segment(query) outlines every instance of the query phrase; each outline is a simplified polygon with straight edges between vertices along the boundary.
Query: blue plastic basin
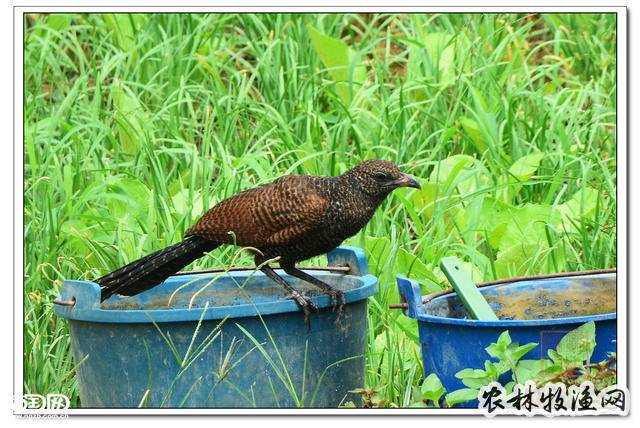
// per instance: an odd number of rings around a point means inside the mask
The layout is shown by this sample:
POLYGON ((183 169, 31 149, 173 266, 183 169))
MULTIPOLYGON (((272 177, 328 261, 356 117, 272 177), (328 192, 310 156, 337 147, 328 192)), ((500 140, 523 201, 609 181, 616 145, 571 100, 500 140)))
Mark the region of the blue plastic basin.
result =
POLYGON ((305 325, 303 314, 295 302, 286 298, 286 291, 259 272, 235 271, 222 274, 199 274, 173 276, 155 288, 129 298, 114 296, 100 304, 100 287, 93 282, 64 281, 61 300, 76 299, 74 307, 56 306, 56 314, 68 320, 82 407, 295 407, 335 407, 344 401, 354 399, 348 391, 364 385, 364 356, 367 333, 367 298, 376 292, 377 279, 369 273, 363 250, 341 246, 328 255, 329 265, 348 265, 351 269, 348 274, 322 271, 309 271, 312 275, 345 291, 346 305, 338 324, 328 296, 320 294, 318 288, 280 273, 296 288, 311 297, 320 310, 310 316, 310 329, 305 325), (189 305, 194 293, 202 289, 197 296, 189 305), (215 276, 216 281, 203 288, 215 276), (169 297, 178 290, 169 305, 169 297))
POLYGON ((607 359, 607 352, 616 352, 616 274, 602 274, 520 281, 480 288, 482 293, 498 316, 499 321, 477 321, 470 318, 458 296, 453 293, 437 297, 424 304, 418 283, 401 276, 397 276, 397 283, 402 300, 407 302, 406 316, 417 319, 425 374, 435 372, 448 392, 466 387, 454 374, 465 368, 484 368, 484 360, 492 360, 484 349, 504 331, 508 330, 513 341, 522 344, 533 342, 540 344, 522 358, 527 359, 548 358, 547 351, 555 348, 564 334, 589 321, 594 321, 596 326, 596 346, 590 361, 597 362, 607 359))

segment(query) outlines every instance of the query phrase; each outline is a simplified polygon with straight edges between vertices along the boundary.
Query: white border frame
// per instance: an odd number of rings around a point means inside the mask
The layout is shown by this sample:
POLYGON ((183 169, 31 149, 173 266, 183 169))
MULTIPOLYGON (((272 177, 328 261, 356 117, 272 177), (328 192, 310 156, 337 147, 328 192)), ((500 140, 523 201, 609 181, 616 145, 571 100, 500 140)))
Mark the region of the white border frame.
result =
MULTIPOLYGON (((628 323, 627 230, 619 233, 621 226, 626 230, 628 223, 627 186, 628 182, 627 155, 627 8, 622 6, 600 7, 583 7, 575 2, 567 2, 562 6, 476 6, 454 5, 452 0, 436 6, 337 6, 338 1, 322 1, 334 5, 298 6, 285 5, 273 6, 260 6, 240 4, 233 6, 210 6, 194 0, 195 6, 178 7, 157 1, 160 5, 131 5, 126 2, 115 1, 107 6, 80 6, 77 1, 64 1, 44 6, 17 5, 13 6, 14 86, 13 100, 14 106, 13 135, 14 165, 14 233, 13 318, 14 372, 13 385, 14 397, 20 398, 23 387, 23 298, 22 287, 24 242, 20 239, 23 229, 23 58, 23 13, 48 12, 81 12, 86 13, 115 11, 132 12, 192 12, 197 13, 248 12, 316 12, 320 13, 375 12, 395 13, 412 12, 430 13, 465 12, 499 13, 506 12, 548 12, 617 13, 617 178, 617 275, 618 381, 620 385, 628 386, 628 323)), ((479 409, 248 409, 106 409, 26 410, 15 404, 12 411, 16 415, 251 415, 482 415, 479 409)))

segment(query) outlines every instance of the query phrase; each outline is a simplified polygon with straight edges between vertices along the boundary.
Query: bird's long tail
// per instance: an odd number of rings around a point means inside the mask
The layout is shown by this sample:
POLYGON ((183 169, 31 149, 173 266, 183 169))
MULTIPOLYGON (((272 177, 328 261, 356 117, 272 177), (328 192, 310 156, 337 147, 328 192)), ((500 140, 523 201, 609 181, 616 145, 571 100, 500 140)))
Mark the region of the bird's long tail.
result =
POLYGON ((100 278, 96 282, 102 286, 101 300, 103 301, 114 294, 133 296, 154 287, 195 260, 203 256, 207 252, 216 248, 218 244, 212 241, 196 236, 189 236, 181 242, 155 252, 128 264, 100 278))

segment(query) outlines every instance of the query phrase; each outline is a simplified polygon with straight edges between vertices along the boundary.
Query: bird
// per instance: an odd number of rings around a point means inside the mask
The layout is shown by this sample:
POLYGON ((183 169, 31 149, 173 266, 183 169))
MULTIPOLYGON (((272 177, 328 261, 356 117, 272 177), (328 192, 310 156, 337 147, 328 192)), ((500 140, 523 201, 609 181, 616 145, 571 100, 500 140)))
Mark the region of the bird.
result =
POLYGON ((334 311, 339 301, 339 312, 345 302, 344 293, 296 267, 296 263, 328 252, 340 245, 344 240, 356 234, 369 222, 375 211, 392 191, 401 187, 421 188, 415 178, 402 172, 394 163, 384 160, 367 160, 337 176, 286 175, 266 184, 243 191, 213 206, 187 230, 182 241, 138 259, 96 280, 101 288, 101 302, 114 295, 133 296, 157 286, 170 276, 222 245, 235 245, 248 248, 253 253, 255 263, 263 273, 286 290, 290 298, 296 301, 307 319, 310 313, 317 310, 310 298, 300 293, 271 267, 270 261, 277 260, 285 273, 318 287, 330 297, 334 311))

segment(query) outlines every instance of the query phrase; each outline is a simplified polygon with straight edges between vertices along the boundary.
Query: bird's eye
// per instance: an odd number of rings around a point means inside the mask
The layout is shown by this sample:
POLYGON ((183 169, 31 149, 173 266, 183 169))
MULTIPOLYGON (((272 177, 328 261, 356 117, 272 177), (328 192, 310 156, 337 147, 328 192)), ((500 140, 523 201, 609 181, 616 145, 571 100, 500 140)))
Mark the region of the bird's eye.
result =
POLYGON ((388 178, 386 173, 382 172, 375 172, 373 175, 376 180, 379 181, 386 181, 387 179, 388 178))

